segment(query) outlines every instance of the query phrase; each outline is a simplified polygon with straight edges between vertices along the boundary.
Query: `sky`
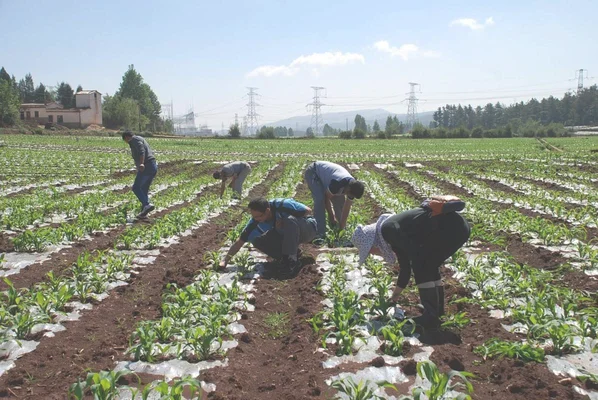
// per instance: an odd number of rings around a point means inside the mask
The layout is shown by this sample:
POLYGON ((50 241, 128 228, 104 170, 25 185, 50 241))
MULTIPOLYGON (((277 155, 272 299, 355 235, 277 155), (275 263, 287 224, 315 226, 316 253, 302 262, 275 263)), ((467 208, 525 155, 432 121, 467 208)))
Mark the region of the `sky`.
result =
POLYGON ((560 96, 577 87, 576 70, 587 69, 586 85, 597 82, 591 77, 598 74, 598 54, 595 43, 598 27, 592 16, 598 15, 598 1, 435 1, 314 1, 258 0, 250 1, 132 0, 116 1, 36 0, 32 1, 0 0, 0 65, 19 80, 30 72, 36 84, 54 85, 63 81, 107 94, 117 91, 125 71, 132 63, 164 104, 173 102, 175 116, 194 110, 197 124, 206 124, 217 130, 232 123, 237 112, 240 121, 247 113, 248 87, 257 87, 259 124, 312 113, 306 105, 314 100, 312 86, 325 87, 321 99, 323 112, 381 108, 393 113, 406 113, 409 82, 417 82, 418 111, 432 111, 444 104, 471 104, 475 106, 498 101, 505 104, 553 95, 560 96))

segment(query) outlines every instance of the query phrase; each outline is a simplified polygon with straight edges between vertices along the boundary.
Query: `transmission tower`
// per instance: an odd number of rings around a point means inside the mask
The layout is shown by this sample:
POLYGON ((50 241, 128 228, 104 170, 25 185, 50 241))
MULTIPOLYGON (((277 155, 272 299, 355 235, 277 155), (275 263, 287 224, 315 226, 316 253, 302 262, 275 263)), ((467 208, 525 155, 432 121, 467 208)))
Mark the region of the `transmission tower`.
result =
POLYGON ((321 136, 320 128, 323 124, 323 121, 321 113, 321 106, 325 105, 320 102, 320 91, 325 90, 325 87, 315 87, 314 86, 310 87, 314 90, 314 95, 312 103, 307 104, 307 107, 312 107, 312 116, 310 126, 312 129, 315 136, 321 136))
POLYGON ((587 77, 587 70, 583 69, 579 69, 576 73, 578 81, 577 92, 578 95, 582 92, 583 88, 584 70, 586 73, 586 79, 587 77))
POLYGON ((407 124, 408 128, 412 128, 418 122, 417 105, 418 100, 415 95, 415 86, 422 86, 418 83, 408 82, 411 88, 409 93, 406 93, 409 95, 408 99, 407 124))
POLYGON ((238 115, 239 114, 235 113, 235 123, 234 121, 235 126, 239 127, 237 126, 239 126, 238 119, 238 115))
POLYGON ((247 104, 248 108, 248 112, 246 118, 246 122, 244 132, 245 135, 250 135, 252 136, 256 134, 259 128, 259 124, 258 119, 259 115, 256 111, 256 107, 260 105, 255 102, 255 97, 258 96, 256 92, 258 88, 252 87, 248 87, 249 93, 247 94, 249 97, 249 101, 247 104))

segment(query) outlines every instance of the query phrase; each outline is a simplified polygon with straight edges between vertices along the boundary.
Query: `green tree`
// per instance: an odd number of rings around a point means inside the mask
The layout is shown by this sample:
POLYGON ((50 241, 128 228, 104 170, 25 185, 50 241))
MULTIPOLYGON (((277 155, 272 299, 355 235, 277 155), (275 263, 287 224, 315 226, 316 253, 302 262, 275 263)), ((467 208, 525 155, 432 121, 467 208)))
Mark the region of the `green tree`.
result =
POLYGON ((72 108, 75 106, 74 101, 74 91, 68 83, 62 82, 58 85, 57 94, 57 101, 65 108, 72 108))
POLYGON ((75 94, 78 93, 83 90, 82 86, 79 84, 76 89, 75 94))
POLYGON ((4 67, 3 66, 0 70, 0 80, 4 80, 10 82, 11 82, 11 78, 7 71, 6 71, 4 67))
POLYGON ((259 132, 256 136, 259 139, 273 139, 275 138, 274 129, 275 128, 271 127, 262 126, 262 127, 259 132))
POLYGON ((288 131, 288 136, 290 137, 294 137, 294 132, 292 128, 289 128, 288 131))
POLYGON ((229 127, 228 136, 231 138, 240 138, 241 134, 238 124, 233 124, 229 127))
POLYGON ((315 137, 314 134, 314 132, 312 128, 310 126, 308 129, 307 127, 306 133, 306 137, 312 138, 315 137))
POLYGON ((156 95, 147 83, 144 83, 143 77, 135 70, 134 65, 129 65, 128 69, 123 76, 119 89, 115 95, 136 101, 139 107, 139 112, 146 117, 148 123, 153 123, 160 120, 161 106, 156 95))
POLYGON ((355 126, 354 130, 360 130, 364 132, 367 132, 367 125, 365 119, 361 115, 357 114, 355 117, 354 122, 355 122, 355 126))
POLYGON ((35 98, 35 90, 34 83, 32 77, 29 72, 25 77, 25 78, 20 80, 18 84, 18 88, 21 102, 26 103, 32 103, 35 98))
POLYGON ((326 123, 324 126, 323 131, 323 135, 326 136, 331 136, 335 135, 335 129, 330 126, 330 125, 326 123))
POLYGON ((135 100, 128 98, 123 98, 117 95, 111 96, 107 95, 104 97, 103 108, 103 123, 107 128, 116 129, 126 128, 124 129, 139 130, 140 125, 142 128, 149 123, 148 118, 140 114, 138 105, 135 100))
POLYGON ((376 133, 380 132, 380 126, 377 120, 375 120, 374 123, 373 128, 373 132, 376 133))
POLYGON ((7 126, 13 125, 17 122, 19 113, 20 101, 18 93, 14 88, 11 81, 0 78, 0 125, 7 126))
POLYGON ((45 104, 50 102, 54 100, 53 99, 52 95, 41 82, 38 87, 36 89, 34 95, 34 102, 37 103, 43 103, 45 104))

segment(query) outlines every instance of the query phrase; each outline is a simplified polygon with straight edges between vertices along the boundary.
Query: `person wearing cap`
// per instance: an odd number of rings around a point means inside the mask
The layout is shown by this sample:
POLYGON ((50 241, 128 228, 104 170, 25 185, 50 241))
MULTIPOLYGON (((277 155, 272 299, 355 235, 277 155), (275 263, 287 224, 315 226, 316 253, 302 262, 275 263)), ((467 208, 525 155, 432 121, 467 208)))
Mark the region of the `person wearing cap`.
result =
POLYGON ((251 167, 248 162, 237 161, 224 165, 220 170, 213 172, 213 178, 222 180, 220 192, 220 197, 221 199, 226 188, 226 182, 228 178, 232 178, 229 185, 236 194, 236 196, 241 197, 242 193, 242 187, 245 179, 251 171, 251 167))
POLYGON ((453 196, 437 196, 423 202, 420 207, 397 214, 382 214, 376 223, 367 226, 359 225, 352 235, 352 242, 359 251, 359 263, 363 264, 370 254, 381 255, 388 264, 399 263, 400 269, 397 285, 390 299, 395 302, 399 299, 401 292, 409 284, 412 270, 424 310, 421 316, 414 318, 415 323, 425 329, 437 330, 440 325, 440 318, 444 313, 444 287, 441 279, 440 268, 444 261, 450 257, 470 238, 470 227, 466 220, 457 212, 463 209, 466 204, 453 196))
POLYGON ((127 130, 122 133, 122 139, 129 144, 132 156, 135 162, 137 170, 137 174, 133 185, 132 190, 141 204, 141 210, 136 218, 146 218, 149 213, 155 209, 154 205, 150 203, 148 194, 150 186, 157 173, 158 167, 155 157, 147 141, 142 136, 133 135, 131 131, 127 130))
POLYGON ((250 242, 259 250, 269 256, 280 261, 282 274, 293 275, 301 265, 299 259, 300 252, 299 243, 310 243, 316 235, 317 229, 315 219, 310 216, 312 210, 305 205, 290 198, 279 198, 269 201, 263 198, 258 198, 251 201, 248 206, 252 217, 249 221, 238 239, 230 248, 220 264, 220 268, 224 268, 230 260, 242 247, 246 242, 250 242))
POLYGON ((326 233, 326 211, 331 226, 338 225, 341 229, 345 229, 349 213, 354 199, 360 199, 363 195, 365 187, 363 182, 356 180, 346 169, 339 165, 334 163, 323 161, 317 161, 310 164, 304 172, 304 178, 311 192, 313 201, 314 214, 318 227, 318 238, 324 238, 326 233))

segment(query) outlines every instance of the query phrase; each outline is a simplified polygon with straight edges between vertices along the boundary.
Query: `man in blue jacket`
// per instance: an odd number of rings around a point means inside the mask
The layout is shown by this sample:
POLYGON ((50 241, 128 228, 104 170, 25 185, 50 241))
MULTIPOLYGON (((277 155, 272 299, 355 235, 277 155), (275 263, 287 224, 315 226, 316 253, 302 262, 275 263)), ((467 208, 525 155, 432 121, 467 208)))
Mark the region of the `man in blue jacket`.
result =
POLYGON ((133 133, 128 130, 122 133, 122 139, 130 145, 131 153, 136 165, 137 173, 132 189, 141 204, 141 211, 136 218, 146 218, 149 213, 156 208, 150 203, 148 194, 150 186, 157 173, 157 162, 149 145, 143 137, 131 134, 133 133))
POLYGON ((250 242, 259 250, 269 256, 280 261, 282 274, 294 275, 301 265, 298 259, 300 243, 309 243, 314 239, 317 233, 317 227, 315 219, 309 216, 311 212, 310 208, 301 203, 289 198, 279 198, 269 201, 263 198, 251 200, 248 207, 252 217, 241 234, 240 238, 231 246, 227 254, 220 264, 221 269, 225 267, 233 256, 237 253, 246 242, 250 242))

